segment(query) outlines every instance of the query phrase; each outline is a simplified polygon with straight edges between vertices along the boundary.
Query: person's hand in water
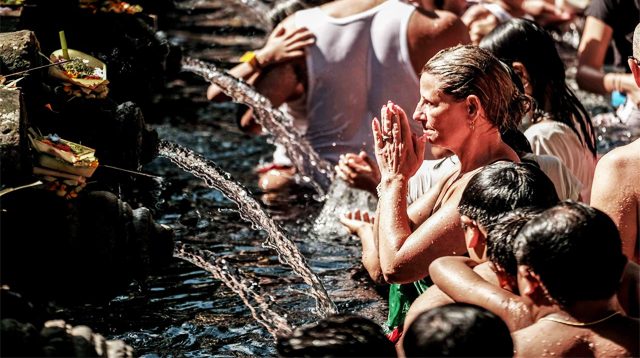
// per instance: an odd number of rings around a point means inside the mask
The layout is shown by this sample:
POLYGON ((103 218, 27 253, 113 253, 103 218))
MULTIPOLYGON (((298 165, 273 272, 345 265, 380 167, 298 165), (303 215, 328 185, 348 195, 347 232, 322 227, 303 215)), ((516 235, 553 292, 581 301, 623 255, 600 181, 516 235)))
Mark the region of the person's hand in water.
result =
POLYGON ((350 187, 352 187, 368 191, 374 194, 376 193, 376 187, 380 181, 380 172, 378 167, 374 160, 367 155, 363 150, 359 154, 349 153, 341 155, 338 163, 335 167, 337 176, 344 180, 350 187))
POLYGON ((413 176, 422 164, 424 158, 425 142, 425 136, 419 138, 411 131, 408 118, 404 110, 390 101, 381 108, 381 120, 374 118, 372 125, 375 147, 376 158, 379 166, 382 180, 398 176, 402 176, 406 180, 413 176))
POLYGON ((362 211, 359 209, 355 209, 355 210, 348 212, 340 217, 340 222, 348 229, 350 233, 356 235, 360 237, 367 231, 371 231, 372 233, 375 216, 366 211, 362 211))
POLYGON ((315 42, 315 37, 307 28, 303 27, 295 29, 288 29, 280 24, 271 33, 264 47, 255 52, 258 62, 262 68, 274 64, 289 61, 304 56, 304 49, 315 42))

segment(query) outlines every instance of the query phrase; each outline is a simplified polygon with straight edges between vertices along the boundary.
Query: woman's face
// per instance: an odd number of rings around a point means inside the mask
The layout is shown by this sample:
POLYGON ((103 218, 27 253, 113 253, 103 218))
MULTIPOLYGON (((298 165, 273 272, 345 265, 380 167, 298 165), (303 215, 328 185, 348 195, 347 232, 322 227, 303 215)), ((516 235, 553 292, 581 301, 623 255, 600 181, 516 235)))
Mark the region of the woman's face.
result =
POLYGON ((468 109, 465 101, 458 101, 453 96, 445 94, 440 91, 440 81, 434 76, 428 73, 424 73, 420 79, 420 93, 421 97, 413 115, 414 120, 421 122, 424 134, 430 143, 447 148, 456 147, 464 141, 469 130, 469 126, 467 122, 468 109))

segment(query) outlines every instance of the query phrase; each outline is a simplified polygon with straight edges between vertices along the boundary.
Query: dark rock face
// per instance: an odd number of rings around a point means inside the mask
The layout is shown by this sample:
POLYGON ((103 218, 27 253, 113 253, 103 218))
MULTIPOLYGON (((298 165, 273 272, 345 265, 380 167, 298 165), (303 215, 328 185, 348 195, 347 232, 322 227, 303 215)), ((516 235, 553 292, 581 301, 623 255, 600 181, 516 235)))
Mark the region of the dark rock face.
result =
POLYGON ((131 347, 118 340, 105 340, 103 336, 93 332, 88 326, 71 326, 60 320, 47 321, 39 332, 34 324, 22 322, 12 318, 3 318, 0 322, 0 337, 3 343, 0 349, 1 356, 20 357, 92 357, 124 358, 133 356, 131 347))
POLYGON ((34 33, 31 31, 24 30, 22 31, 0 33, 0 73, 5 75, 29 69, 40 63, 38 56, 38 52, 40 48, 34 33))
POLYGON ((166 227, 156 224, 151 218, 148 209, 143 208, 132 210, 128 204, 118 200, 116 196, 107 192, 88 192, 73 201, 64 200, 49 192, 29 189, 3 196, 0 201, 3 211, 0 218, 2 222, 1 264, 4 283, 31 300, 43 301, 52 300, 69 303, 108 300, 125 288, 133 279, 142 280, 149 274, 166 265, 172 257, 173 243, 173 232, 166 227))
POLYGON ((29 159, 25 154, 27 151, 27 144, 25 130, 25 125, 28 126, 28 122, 20 91, 14 90, 0 89, 0 163, 0 178, 2 178, 2 183, 8 186, 12 186, 24 183, 23 178, 29 175, 30 166, 29 159))

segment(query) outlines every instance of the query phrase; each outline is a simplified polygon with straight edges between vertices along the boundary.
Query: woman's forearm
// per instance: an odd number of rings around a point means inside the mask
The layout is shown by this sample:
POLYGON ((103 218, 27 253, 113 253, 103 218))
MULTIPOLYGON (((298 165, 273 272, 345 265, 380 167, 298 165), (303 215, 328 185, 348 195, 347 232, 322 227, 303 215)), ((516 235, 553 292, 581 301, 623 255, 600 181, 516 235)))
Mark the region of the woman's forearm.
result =
POLYGON ((393 276, 397 268, 396 261, 396 257, 400 252, 405 241, 411 234, 411 230, 407 213, 407 203, 408 179, 400 175, 396 175, 391 177, 382 177, 379 190, 380 196, 378 204, 378 212, 376 218, 378 225, 378 243, 381 268, 386 279, 388 275, 393 276))
POLYGON ((362 261, 363 265, 369 274, 372 280, 377 283, 385 283, 381 270, 378 249, 374 236, 373 226, 369 225, 366 225, 359 228, 356 233, 360 239, 362 244, 362 261))

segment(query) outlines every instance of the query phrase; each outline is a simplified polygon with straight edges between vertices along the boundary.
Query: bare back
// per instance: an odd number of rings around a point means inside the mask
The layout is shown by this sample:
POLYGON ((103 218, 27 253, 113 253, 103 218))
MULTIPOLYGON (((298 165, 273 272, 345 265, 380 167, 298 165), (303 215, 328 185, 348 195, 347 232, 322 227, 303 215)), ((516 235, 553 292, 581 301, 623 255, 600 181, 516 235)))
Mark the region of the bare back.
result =
POLYGON ((466 44, 470 43, 470 38, 466 27, 460 18, 450 12, 438 10, 432 11, 419 8, 410 17, 407 40, 412 64, 416 73, 419 74, 427 61, 442 49, 454 46, 460 44, 466 44))
POLYGON ((589 327, 575 327, 549 321, 539 321, 533 325, 518 331, 513 334, 516 352, 515 357, 540 357, 544 356, 567 357, 637 357, 640 353, 637 339, 640 335, 640 321, 624 316, 616 316, 609 320, 589 327))
POLYGON ((640 175, 640 138, 632 143, 615 149, 601 158, 596 168, 592 190, 591 205, 603 211, 611 217, 619 229, 623 245, 623 251, 628 258, 636 263, 640 262, 638 247, 640 243, 640 183, 637 179, 640 175))

